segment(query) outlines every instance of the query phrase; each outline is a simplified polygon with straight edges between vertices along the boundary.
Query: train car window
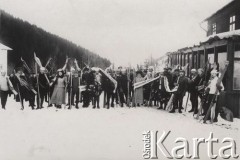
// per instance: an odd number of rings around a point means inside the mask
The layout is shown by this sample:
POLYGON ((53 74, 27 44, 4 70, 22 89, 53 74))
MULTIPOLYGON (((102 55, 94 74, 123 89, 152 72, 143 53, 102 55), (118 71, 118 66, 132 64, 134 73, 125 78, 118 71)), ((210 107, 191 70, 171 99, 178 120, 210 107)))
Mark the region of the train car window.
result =
POLYGON ((182 57, 182 66, 185 66, 186 65, 185 61, 185 57, 187 56, 183 55, 182 55, 181 59, 182 57))
POLYGON ((218 53, 218 58, 219 68, 220 72, 224 69, 226 60, 227 60, 227 52, 221 52, 223 53, 218 53))
POLYGON ((235 15, 234 15, 230 17, 230 21, 229 30, 231 31, 235 30, 235 15))
POLYGON ((185 66, 188 62, 188 57, 185 53, 185 66))
POLYGON ((200 68, 204 68, 205 62, 204 64, 205 60, 204 53, 201 53, 200 56, 200 68))
MULTIPOLYGON (((218 59, 219 67, 219 71, 222 72, 225 67, 225 63, 227 59, 227 52, 222 52, 218 53, 218 59)), ((222 81, 225 89, 226 89, 227 77, 226 75, 225 75, 222 81)))
POLYGON ((213 64, 214 62, 214 53, 210 53, 209 55, 208 53, 208 59, 210 64, 213 64))
POLYGON ((240 51, 235 51, 234 56, 234 68, 233 72, 234 70, 233 75, 233 89, 236 90, 240 90, 240 51))
POLYGON ((194 61, 193 68, 197 69, 198 65, 197 67, 198 63, 198 60, 197 55, 198 57, 197 53, 195 54, 194 55, 194 61))
POLYGON ((192 61, 192 54, 190 54, 189 57, 189 68, 192 69, 193 68, 192 61))
POLYGON ((239 58, 240 60, 240 51, 235 51, 234 58, 237 59, 239 58))

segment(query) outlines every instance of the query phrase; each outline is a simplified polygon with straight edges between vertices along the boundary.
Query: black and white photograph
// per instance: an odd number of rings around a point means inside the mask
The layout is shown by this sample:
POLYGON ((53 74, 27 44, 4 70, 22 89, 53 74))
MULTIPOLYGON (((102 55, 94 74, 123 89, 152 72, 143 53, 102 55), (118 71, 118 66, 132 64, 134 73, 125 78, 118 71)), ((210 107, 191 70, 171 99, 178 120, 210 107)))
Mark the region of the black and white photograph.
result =
POLYGON ((224 159, 235 160, 240 159, 240 22, 240 0, 0 0, 0 151, 0 160, 133 160, 156 159, 162 160, 175 159, 198 159, 202 160, 213 159, 220 160, 224 159))

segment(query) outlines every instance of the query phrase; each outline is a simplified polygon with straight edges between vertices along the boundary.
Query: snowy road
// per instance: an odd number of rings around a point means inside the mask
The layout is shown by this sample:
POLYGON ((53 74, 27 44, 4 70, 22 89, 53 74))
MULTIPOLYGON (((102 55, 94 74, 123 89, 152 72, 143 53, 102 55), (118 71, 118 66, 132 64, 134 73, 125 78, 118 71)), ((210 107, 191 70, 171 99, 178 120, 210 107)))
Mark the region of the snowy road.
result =
MULTIPOLYGON (((208 138, 210 132, 213 132, 215 137, 219 138, 220 142, 224 137, 231 137, 237 141, 239 147, 239 134, 240 120, 235 118, 233 123, 227 122, 221 119, 217 124, 210 125, 202 124, 192 119, 192 115, 187 113, 181 114, 178 113, 172 114, 162 110, 158 110, 154 107, 121 108, 119 107, 108 109, 100 109, 84 108, 69 110, 65 109, 57 110, 53 107, 46 109, 32 111, 28 107, 23 111, 20 110, 19 104, 10 99, 7 105, 7 110, 0 110, 0 159, 3 160, 64 160, 68 159, 71 160, 120 160, 124 159, 129 160, 138 160, 142 159, 143 147, 143 131, 150 130, 158 130, 160 134, 165 130, 171 132, 165 143, 166 147, 171 149, 175 145, 174 140, 178 137, 184 137, 189 140, 190 146, 190 154, 192 149, 192 137, 201 137, 208 138)), ((200 148, 200 159, 207 159, 207 148, 205 143, 200 148)), ((214 153, 218 153, 219 146, 223 146, 220 144, 215 144, 214 153)), ((158 153, 159 159, 165 159, 161 153, 158 153)))

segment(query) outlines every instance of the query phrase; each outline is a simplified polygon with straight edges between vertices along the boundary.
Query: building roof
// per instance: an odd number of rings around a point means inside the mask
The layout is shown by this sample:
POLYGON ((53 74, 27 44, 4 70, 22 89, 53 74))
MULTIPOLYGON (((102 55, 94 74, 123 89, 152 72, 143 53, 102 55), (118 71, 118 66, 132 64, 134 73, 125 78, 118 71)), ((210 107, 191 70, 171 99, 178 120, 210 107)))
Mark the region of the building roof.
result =
POLYGON ((234 37, 239 37, 240 35, 240 30, 235 30, 233 31, 226 32, 215 34, 216 35, 212 35, 208 37, 206 37, 206 39, 202 42, 204 43, 214 40, 219 40, 226 39, 234 37))
POLYGON ((214 16, 219 13, 226 8, 230 6, 236 1, 238 0, 233 0, 231 1, 227 4, 218 10, 210 16, 205 19, 204 21, 207 21, 214 16))
POLYGON ((0 44, 0 50, 12 50, 12 49, 6 46, 1 43, 0 44))
POLYGON ((179 51, 171 52, 166 53, 166 55, 170 55, 180 53, 186 53, 195 51, 204 49, 203 45, 206 44, 210 44, 215 41, 226 40, 224 39, 235 38, 240 38, 240 30, 235 30, 233 31, 221 33, 207 37, 201 42, 200 41, 199 45, 195 45, 188 47, 183 48, 178 50, 179 51))

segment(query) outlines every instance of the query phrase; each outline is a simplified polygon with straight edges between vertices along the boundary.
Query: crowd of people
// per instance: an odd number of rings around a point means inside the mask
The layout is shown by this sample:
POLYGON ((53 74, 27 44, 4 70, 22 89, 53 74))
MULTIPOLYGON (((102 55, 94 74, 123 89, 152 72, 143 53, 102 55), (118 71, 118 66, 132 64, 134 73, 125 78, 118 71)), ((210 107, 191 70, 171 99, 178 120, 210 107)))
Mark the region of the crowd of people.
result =
MULTIPOLYGON (((15 68, 14 73, 7 76, 5 71, 1 71, 0 83, 1 99, 2 108, 5 109, 7 100, 9 96, 13 96, 16 101, 20 103, 22 111, 26 104, 33 109, 40 109, 48 107, 55 107, 59 109, 66 105, 69 110, 73 107, 79 109, 81 103, 83 108, 91 106, 95 109, 101 107, 108 109, 117 105, 121 107, 131 107, 146 106, 150 107, 154 106, 158 109, 168 110, 171 114, 177 111, 181 113, 184 108, 183 103, 183 96, 190 94, 191 109, 187 112, 191 112, 195 115, 205 116, 212 104, 216 103, 218 99, 216 97, 224 88, 223 84, 217 85, 220 76, 218 64, 207 65, 203 68, 196 69, 192 68, 189 75, 186 75, 187 67, 182 67, 178 66, 173 69, 169 67, 165 67, 162 71, 155 71, 153 66, 146 69, 140 69, 135 71, 135 69, 119 67, 115 70, 110 67, 104 70, 95 67, 91 68, 88 65, 81 69, 79 68, 77 60, 75 58, 73 65, 68 64, 69 58, 67 58, 65 63, 62 68, 58 69, 55 73, 50 74, 45 67, 39 65, 34 72, 29 71, 29 68, 25 66, 15 68), (100 96, 103 95, 103 101, 100 105, 100 96)), ((219 109, 215 104, 214 112, 212 109, 215 123, 217 120, 219 109)))

